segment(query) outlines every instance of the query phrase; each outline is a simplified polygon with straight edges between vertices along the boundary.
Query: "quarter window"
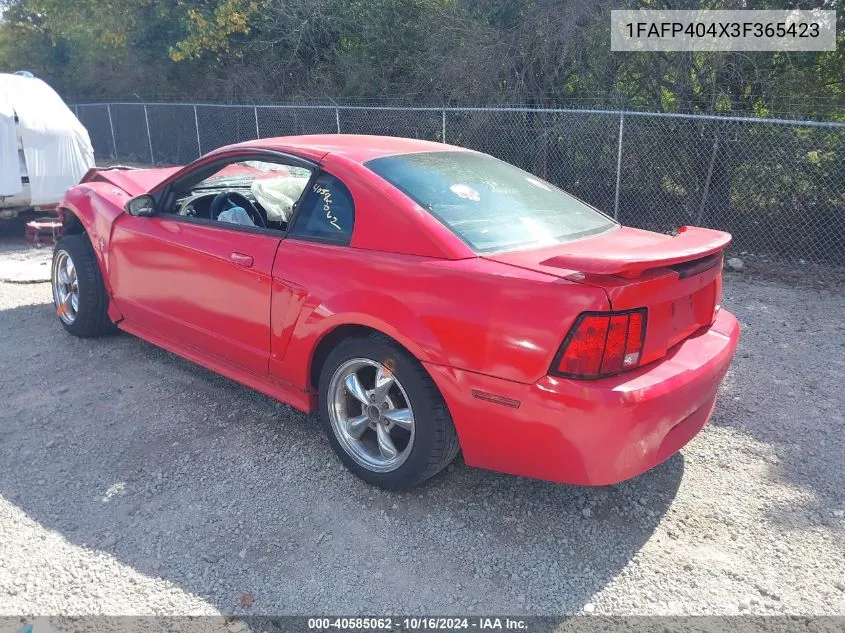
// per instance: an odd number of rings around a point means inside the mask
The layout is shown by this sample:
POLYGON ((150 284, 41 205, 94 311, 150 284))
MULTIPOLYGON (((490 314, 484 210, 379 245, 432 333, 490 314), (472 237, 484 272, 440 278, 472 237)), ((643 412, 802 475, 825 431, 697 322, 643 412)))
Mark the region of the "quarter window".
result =
POLYGON ((291 232, 291 236, 343 244, 350 243, 354 222, 354 202, 348 189, 339 179, 323 171, 311 184, 302 201, 291 232))

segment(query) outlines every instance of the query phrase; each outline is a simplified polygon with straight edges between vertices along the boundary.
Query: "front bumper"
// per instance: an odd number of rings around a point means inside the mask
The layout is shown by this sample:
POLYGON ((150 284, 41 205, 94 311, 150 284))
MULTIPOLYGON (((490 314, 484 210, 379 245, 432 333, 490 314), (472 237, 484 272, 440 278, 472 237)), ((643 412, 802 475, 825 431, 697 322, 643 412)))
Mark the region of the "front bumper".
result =
POLYGON ((666 356, 643 367, 613 377, 590 381, 565 379, 547 376, 530 386, 457 369, 425 363, 448 405, 458 433, 467 465, 551 481, 585 485, 609 485, 643 473, 679 451, 705 425, 714 409, 717 389, 729 367, 739 339, 739 325, 733 314, 721 309, 714 323, 675 346, 666 356), (473 397, 473 390, 519 402, 518 408, 473 397))

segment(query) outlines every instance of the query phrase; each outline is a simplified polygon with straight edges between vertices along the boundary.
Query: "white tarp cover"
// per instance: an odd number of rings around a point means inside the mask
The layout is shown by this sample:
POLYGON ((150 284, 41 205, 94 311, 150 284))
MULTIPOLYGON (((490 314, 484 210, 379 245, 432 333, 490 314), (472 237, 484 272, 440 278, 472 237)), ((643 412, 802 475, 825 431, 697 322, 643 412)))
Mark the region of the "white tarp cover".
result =
POLYGON ((33 206, 59 203, 66 189, 77 183, 89 168, 94 167, 94 155, 88 132, 54 90, 40 79, 0 73, 0 196, 12 195, 22 191, 18 153, 17 134, 21 138, 30 184, 31 202, 33 206), (15 113, 19 119, 16 127, 15 113))

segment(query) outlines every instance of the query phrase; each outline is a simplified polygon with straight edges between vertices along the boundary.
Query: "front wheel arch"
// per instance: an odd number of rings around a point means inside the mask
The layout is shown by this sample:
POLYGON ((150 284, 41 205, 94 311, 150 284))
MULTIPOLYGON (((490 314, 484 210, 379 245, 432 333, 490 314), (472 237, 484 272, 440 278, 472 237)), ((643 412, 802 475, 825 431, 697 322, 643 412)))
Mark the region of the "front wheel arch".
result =
POLYGON ((102 239, 98 239, 95 244, 96 228, 92 217, 85 215, 84 210, 70 204, 66 201, 57 208, 62 222, 62 236, 83 235, 88 240, 95 255, 104 287, 108 296, 108 308, 109 318, 113 323, 117 323, 123 318, 121 312, 111 297, 111 286, 106 263, 101 245, 102 239))
POLYGON ((54 304, 63 327, 71 334, 78 337, 93 337, 108 333, 114 329, 108 315, 109 296, 105 288, 96 254, 86 233, 63 235, 55 246, 51 271, 51 284, 54 304), (59 267, 63 261, 67 267, 60 282, 59 267), (70 304, 72 318, 66 318, 70 304), (77 301, 72 303, 71 296, 77 301), (69 286, 76 290, 68 290, 69 286))
POLYGON ((62 219, 62 235, 73 235, 86 233, 85 227, 81 219, 72 211, 66 207, 62 207, 60 211, 62 219))

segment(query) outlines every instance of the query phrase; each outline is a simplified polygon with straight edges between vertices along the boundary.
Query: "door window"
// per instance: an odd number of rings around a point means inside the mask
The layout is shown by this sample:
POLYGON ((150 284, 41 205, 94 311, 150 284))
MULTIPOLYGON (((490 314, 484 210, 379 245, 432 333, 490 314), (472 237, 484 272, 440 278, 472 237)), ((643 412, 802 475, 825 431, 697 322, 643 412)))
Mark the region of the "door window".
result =
POLYGON ((232 224, 274 229, 285 231, 293 214, 293 208, 307 186, 311 173, 310 169, 262 160, 245 160, 224 165, 198 182, 184 184, 176 193, 176 203, 173 212, 178 215, 232 224))

